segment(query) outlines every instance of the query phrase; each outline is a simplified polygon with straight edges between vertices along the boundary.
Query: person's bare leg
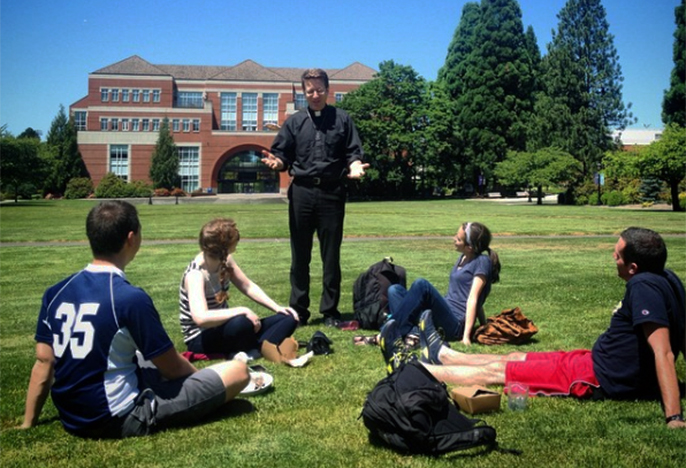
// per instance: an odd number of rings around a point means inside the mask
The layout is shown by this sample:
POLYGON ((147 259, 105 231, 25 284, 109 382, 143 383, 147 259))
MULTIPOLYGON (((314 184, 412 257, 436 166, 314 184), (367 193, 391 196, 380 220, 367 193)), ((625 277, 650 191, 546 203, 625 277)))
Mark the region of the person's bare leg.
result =
POLYGON ((526 353, 520 352, 515 352, 504 355, 490 354, 469 354, 456 351, 446 346, 442 346, 439 352, 439 361, 445 366, 483 366, 495 363, 502 363, 510 361, 524 361, 526 358, 526 353))
POLYGON ((247 386, 250 381, 249 371, 247 365, 243 362, 235 360, 231 360, 212 365, 208 368, 216 372, 221 378, 226 390, 226 402, 234 398, 247 386))
POLYGON ((448 384, 461 385, 501 385, 505 383, 505 369, 507 361, 503 360, 498 362, 492 362, 481 366, 459 365, 440 365, 424 364, 431 374, 438 380, 448 384))

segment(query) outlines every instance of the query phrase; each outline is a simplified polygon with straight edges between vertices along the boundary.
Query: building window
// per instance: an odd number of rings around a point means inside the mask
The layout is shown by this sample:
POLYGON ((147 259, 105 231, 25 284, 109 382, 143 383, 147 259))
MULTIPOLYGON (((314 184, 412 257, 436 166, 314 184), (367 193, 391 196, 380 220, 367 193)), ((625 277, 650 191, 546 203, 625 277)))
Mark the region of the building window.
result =
POLYGON ((300 93, 296 93, 295 106, 295 110, 299 110, 307 108, 307 102, 304 94, 300 93))
POLYGON ((122 131, 129 131, 129 119, 124 118, 124 119, 121 120, 121 127, 122 131))
POLYGON ((101 91, 101 101, 104 102, 108 102, 109 100, 109 90, 106 88, 102 88, 101 91))
POLYGON ((177 93, 176 107, 183 108, 194 108, 203 109, 203 92, 185 92, 181 91, 177 93))
POLYGON ((153 102, 158 103, 160 102, 160 91, 159 89, 155 89, 154 91, 153 89, 153 102))
POLYGON ((152 121, 153 125, 153 129, 152 127, 153 132, 159 132, 160 128, 160 119, 153 119, 152 121))
POLYGON ((114 102, 119 102, 119 89, 112 89, 111 92, 111 101, 114 102))
POLYGON ((140 90, 138 89, 133 89, 132 92, 132 101, 135 102, 139 102, 140 100, 140 90))
POLYGON ((193 119, 192 124, 193 128, 193 132, 199 132, 200 130, 200 119, 193 119))
POLYGON ((183 119, 183 131, 185 132, 189 132, 190 130, 190 120, 188 119, 183 119))
POLYGON ((242 131, 257 131, 257 93, 242 93, 242 131))
POLYGON ((77 131, 82 130, 84 131, 87 130, 87 112, 85 111, 75 111, 74 114, 74 120, 75 126, 77 131))
POLYGON ((221 130, 230 131, 236 131, 237 109, 237 97, 236 93, 221 93, 221 130))
POLYGON ((344 93, 335 93, 335 102, 338 103, 342 102, 345 95, 344 93))
POLYGON ((173 119, 172 122, 172 131, 175 132, 179 132, 180 130, 180 123, 179 119, 173 119))
POLYGON ((118 131, 119 129, 119 121, 117 118, 113 118, 112 120, 111 118, 111 130, 114 131, 118 131))
POLYGON ((146 89, 144 89, 142 93, 143 93, 143 102, 150 102, 150 90, 146 89))
POLYGON ((265 93, 263 96, 263 126, 268 124, 272 124, 276 125, 278 122, 278 94, 274 93, 265 93))
POLYGON ((132 120, 132 131, 137 132, 139 131, 139 119, 135 118, 133 119, 132 120))
POLYGON ((100 121, 100 130, 103 131, 108 131, 108 119, 106 118, 101 118, 100 121))
POLYGON ((121 93, 122 101, 123 102, 129 102, 129 89, 122 89, 121 93))
POLYGON ((193 192, 199 188, 199 147, 178 147, 179 161, 179 173, 181 181, 181 188, 186 192, 193 192))
POLYGON ((145 118, 146 119, 142 119, 142 131, 147 132, 150 130, 149 119, 145 118))
POLYGON ((129 167, 128 152, 128 145, 110 145, 110 154, 109 171, 125 181, 128 181, 128 171, 129 167))

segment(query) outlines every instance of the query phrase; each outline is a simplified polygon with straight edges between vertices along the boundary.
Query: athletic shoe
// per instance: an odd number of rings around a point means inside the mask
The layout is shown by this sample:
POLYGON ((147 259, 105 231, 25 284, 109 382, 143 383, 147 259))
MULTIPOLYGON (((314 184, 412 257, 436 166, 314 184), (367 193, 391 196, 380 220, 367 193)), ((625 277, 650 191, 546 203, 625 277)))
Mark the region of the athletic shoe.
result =
POLYGON ((420 334, 420 347, 421 349, 420 360, 425 363, 432 364, 441 364, 439 357, 440 350, 444 343, 432 320, 431 310, 425 310, 421 315, 419 324, 420 334))
POLYGON ((402 337, 398 331, 398 325, 396 321, 391 319, 387 321, 381 329, 379 339, 379 343, 386 365, 387 374, 390 374, 399 367, 401 363, 405 361, 404 343, 402 337))

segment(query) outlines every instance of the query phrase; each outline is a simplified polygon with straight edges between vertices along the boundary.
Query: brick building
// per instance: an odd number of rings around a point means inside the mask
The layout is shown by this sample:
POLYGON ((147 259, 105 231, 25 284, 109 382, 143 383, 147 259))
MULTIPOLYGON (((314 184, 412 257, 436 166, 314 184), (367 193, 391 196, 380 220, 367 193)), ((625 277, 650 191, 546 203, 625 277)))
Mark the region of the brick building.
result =
MULTIPOLYGON (((259 161, 261 150, 270 148, 277 127, 291 114, 306 104, 299 79, 304 69, 265 67, 250 60, 231 66, 154 65, 136 55, 98 70, 88 76, 88 95, 69 107, 77 128, 79 149, 95 186, 109 171, 128 181, 141 180, 149 182, 150 163, 162 120, 168 119, 173 139, 179 150, 181 186, 186 192, 199 191, 210 193, 241 193, 284 192, 289 182, 288 174, 271 171, 259 161)), ((376 70, 356 62, 342 69, 326 70, 330 79, 330 103, 338 102, 347 93, 372 79, 376 70)))

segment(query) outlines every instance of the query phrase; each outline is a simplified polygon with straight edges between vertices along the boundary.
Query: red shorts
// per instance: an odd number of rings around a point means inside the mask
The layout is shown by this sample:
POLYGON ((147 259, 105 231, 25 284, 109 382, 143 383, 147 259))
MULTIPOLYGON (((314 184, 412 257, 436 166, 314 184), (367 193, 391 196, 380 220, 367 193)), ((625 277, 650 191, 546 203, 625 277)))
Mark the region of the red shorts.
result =
POLYGON ((594 373, 591 350, 575 350, 567 352, 563 351, 553 352, 531 352, 526 354, 526 361, 511 361, 506 364, 505 375, 505 382, 506 386, 511 382, 516 382, 527 384, 531 395, 537 394, 566 396, 570 395, 580 398, 591 397, 594 387, 599 387, 599 383, 594 373))

